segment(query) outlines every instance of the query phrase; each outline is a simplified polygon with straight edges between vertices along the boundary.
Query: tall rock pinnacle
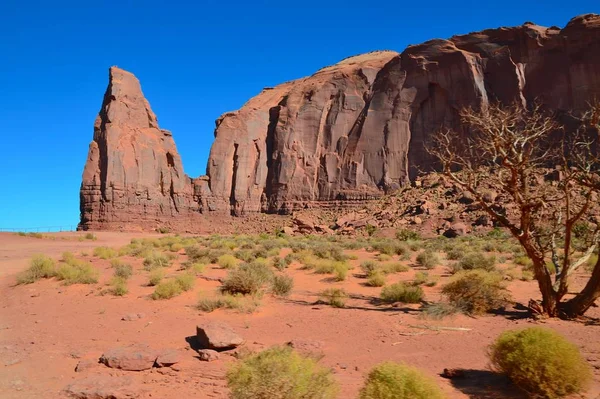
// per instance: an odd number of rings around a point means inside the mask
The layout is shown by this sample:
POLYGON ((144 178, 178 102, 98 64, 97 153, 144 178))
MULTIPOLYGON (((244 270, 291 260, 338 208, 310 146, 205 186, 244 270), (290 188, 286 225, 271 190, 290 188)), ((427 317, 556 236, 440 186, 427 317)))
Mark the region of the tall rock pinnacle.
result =
POLYGON ((134 75, 117 67, 111 67, 109 71, 109 82, 100 111, 94 126, 94 137, 89 148, 88 158, 84 170, 80 196, 81 228, 148 228, 197 213, 197 203, 192 200, 192 188, 190 179, 184 173, 182 163, 170 132, 159 128, 157 120, 141 90, 140 83, 134 75))

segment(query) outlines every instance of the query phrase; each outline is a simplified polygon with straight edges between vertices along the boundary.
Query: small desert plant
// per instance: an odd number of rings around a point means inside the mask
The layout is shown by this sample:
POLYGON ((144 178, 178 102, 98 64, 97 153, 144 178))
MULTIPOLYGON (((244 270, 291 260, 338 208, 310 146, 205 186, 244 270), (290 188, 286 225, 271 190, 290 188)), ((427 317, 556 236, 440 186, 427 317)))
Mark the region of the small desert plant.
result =
POLYGON ((237 311, 245 313, 253 313, 260 305, 260 298, 253 296, 244 296, 240 294, 235 295, 225 294, 210 298, 203 298, 199 299, 197 306, 198 309, 205 312, 211 312, 221 308, 237 310, 237 311))
POLYGON ((117 251, 112 248, 107 247, 103 246, 99 246, 101 247, 96 247, 93 252, 93 255, 100 258, 105 260, 114 258, 118 255, 117 251))
POLYGON ((116 276, 111 280, 111 287, 110 291, 112 295, 119 296, 123 296, 127 294, 128 292, 127 283, 127 279, 122 277, 116 276))
POLYGON ((577 347, 562 336, 550 329, 538 327, 533 327, 522 330, 507 331, 501 334, 490 348, 490 359, 496 369, 506 374, 512 381, 516 385, 533 396, 547 398, 557 398, 582 391, 591 379, 592 374, 589 366, 581 355, 577 347))
POLYGON ((219 256, 217 260, 218 265, 222 268, 225 269, 229 269, 233 268, 237 266, 239 262, 234 255, 230 254, 224 254, 220 256, 219 256))
POLYGON ((368 261, 365 261, 360 264, 360 268, 363 270, 364 274, 368 276, 369 275, 374 272, 378 270, 380 270, 380 263, 375 261, 370 260, 366 260, 368 261))
POLYGON ((416 260, 419 265, 428 269, 432 269, 436 267, 440 262, 440 260, 437 254, 431 251, 427 250, 422 252, 417 256, 416 260))
POLYGON ((98 282, 99 272, 90 264, 80 261, 62 264, 56 271, 56 279, 63 281, 64 285, 79 284, 94 284, 98 282))
POLYGON ((319 295, 322 301, 334 307, 341 308, 345 307, 345 302, 347 295, 344 289, 336 288, 330 288, 322 291, 319 295))
POLYGON ((401 241, 416 241, 421 239, 421 237, 419 233, 418 232, 406 229, 400 229, 395 232, 396 239, 397 239, 401 241))
POLYGON ((423 308, 423 316, 427 318, 434 319, 442 319, 446 317, 454 315, 462 311, 455 306, 451 304, 443 302, 439 302, 437 303, 433 303, 428 305, 423 308))
POLYGON ((427 272, 418 272, 416 273, 412 283, 415 285, 422 285, 428 282, 429 278, 429 273, 427 272))
POLYGON ((496 260, 494 256, 486 256, 479 252, 473 252, 467 254, 461 258, 459 262, 453 266, 452 271, 455 273, 462 270, 472 270, 479 269, 487 271, 491 271, 495 270, 495 264, 496 260))
POLYGON ((359 394, 359 399, 442 399, 446 397, 433 379, 427 376, 418 369, 402 364, 391 362, 384 362, 374 367, 369 373, 364 385, 359 394))
POLYGON ((195 283, 195 276, 189 273, 185 273, 176 277, 175 280, 182 290, 183 291, 188 291, 192 289, 195 283))
POLYGON ((151 271, 150 272, 149 277, 149 281, 148 285, 151 286, 157 286, 162 280, 164 276, 164 274, 163 270, 159 269, 155 269, 151 271))
POLYGON ((171 261, 167 255, 160 252, 153 251, 149 255, 144 258, 143 264, 145 269, 149 271, 157 268, 164 267, 168 267, 171 261))
POLYGON ((418 303, 422 301, 424 293, 420 286, 410 285, 403 282, 399 282, 383 288, 380 295, 382 301, 388 303, 402 302, 405 303, 418 303))
POLYGON ((130 278, 133 274, 133 269, 131 265, 127 264, 124 263, 117 259, 113 259, 111 262, 111 266, 112 266, 114 270, 114 274, 116 277, 120 277, 126 280, 130 278))
POLYGON ((258 353, 251 355, 232 367, 227 374, 227 384, 231 391, 230 398, 235 399, 254 399, 258 398, 281 399, 336 399, 338 389, 331 371, 319 365, 314 359, 300 355, 288 347, 274 347, 258 353))
POLYGON ((385 285, 386 279, 384 274, 380 271, 376 270, 369 274, 367 280, 366 285, 373 287, 381 287, 385 285))
POLYGON ((387 263, 383 265, 382 266, 382 271, 387 274, 390 273, 395 273, 406 272, 411 269, 406 265, 399 262, 390 262, 392 263, 387 263))
POLYGON ((271 283, 271 290, 274 295, 284 297, 288 296, 293 288, 294 279, 290 276, 284 275, 275 275, 271 283))
POLYGON ((346 279, 348 271, 348 265, 344 262, 336 262, 334 269, 334 277, 336 281, 343 281, 346 279))
POLYGON ((49 257, 44 255, 39 254, 33 256, 30 262, 30 267, 17 275, 17 284, 29 284, 43 278, 53 278, 56 274, 55 263, 53 259, 49 257))
POLYGON ((508 299, 510 299, 504 284, 502 275, 496 272, 490 272, 480 269, 472 270, 462 271, 456 274, 449 283, 442 287, 442 291, 448 298, 449 302, 458 308, 469 314, 482 314, 504 305, 508 299))
POLYGON ((167 234, 171 231, 170 230, 168 227, 164 226, 161 226, 157 228, 156 227, 156 231, 161 234, 167 234))
POLYGON ((382 262, 389 261, 393 258, 390 255, 381 253, 376 256, 378 260, 382 262))
POLYGON ((87 240, 96 240, 97 238, 95 234, 91 233, 86 233, 84 237, 87 240))
POLYGON ((155 300, 164 299, 169 299, 174 297, 182 293, 182 289, 179 283, 173 279, 163 282, 159 283, 156 287, 154 292, 152 293, 151 298, 155 300))
POLYGON ((236 269, 231 270, 223 282, 221 289, 223 293, 248 295, 249 294, 257 294, 262 288, 272 277, 272 271, 266 265, 262 264, 250 263, 252 264, 242 264, 236 269))

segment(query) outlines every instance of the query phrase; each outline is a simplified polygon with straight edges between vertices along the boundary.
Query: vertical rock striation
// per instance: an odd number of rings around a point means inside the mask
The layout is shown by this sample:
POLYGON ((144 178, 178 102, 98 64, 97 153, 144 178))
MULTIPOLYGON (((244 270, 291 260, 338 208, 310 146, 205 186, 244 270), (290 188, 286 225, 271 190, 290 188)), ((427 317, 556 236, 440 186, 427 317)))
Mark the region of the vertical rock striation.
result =
POLYGON ((94 126, 94 137, 89 147, 88 158, 84 169, 80 195, 81 228, 88 229, 106 228, 111 229, 149 228, 181 221, 197 214, 198 205, 193 199, 191 180, 184 173, 181 160, 170 132, 159 128, 157 120, 142 92, 139 82, 133 74, 112 66, 109 71, 109 82, 100 111, 94 126))

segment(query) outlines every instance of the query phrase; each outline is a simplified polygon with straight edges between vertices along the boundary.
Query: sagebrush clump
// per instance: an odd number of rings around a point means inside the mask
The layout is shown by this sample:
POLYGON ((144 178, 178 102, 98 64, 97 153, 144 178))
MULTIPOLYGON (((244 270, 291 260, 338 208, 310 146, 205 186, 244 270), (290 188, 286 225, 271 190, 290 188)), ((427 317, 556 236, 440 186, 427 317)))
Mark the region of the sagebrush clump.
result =
POLYGON ((454 275, 450 282, 443 286, 442 293, 447 296, 450 303, 468 314, 478 315, 503 306, 510 298, 503 280, 503 276, 499 273, 495 272, 490 272, 480 269, 461 271, 454 275))
POLYGON ((228 386, 231 391, 230 398, 235 399, 254 399, 258 398, 273 399, 333 399, 337 397, 338 388, 330 370, 319 365, 314 359, 302 356, 288 347, 275 347, 247 357, 233 366, 227 373, 226 377, 228 386))
POLYGON ((374 367, 369 373, 364 385, 359 394, 359 399, 443 399, 445 396, 434 380, 415 368, 402 364, 391 362, 385 362, 374 367))
POLYGON ((422 301, 424 295, 423 290, 420 286, 410 285, 403 282, 399 282, 383 288, 380 295, 382 301, 388 303, 402 302, 405 303, 418 303, 422 301))
POLYGON ((439 256, 434 252, 432 251, 427 250, 422 252, 417 256, 416 260, 419 265, 428 269, 432 269, 436 267, 440 262, 439 256))
POLYGON ((592 378, 591 368, 580 353, 578 348, 556 332, 547 328, 537 327, 532 327, 522 330, 506 331, 500 335, 490 348, 490 360, 496 369, 506 374, 514 384, 535 397, 550 398, 558 398, 583 391, 592 378))
POLYGON ((42 278, 51 278, 55 276, 56 272, 56 266, 53 259, 44 255, 39 254, 32 257, 29 268, 25 270, 17 275, 17 284, 30 284, 42 278))

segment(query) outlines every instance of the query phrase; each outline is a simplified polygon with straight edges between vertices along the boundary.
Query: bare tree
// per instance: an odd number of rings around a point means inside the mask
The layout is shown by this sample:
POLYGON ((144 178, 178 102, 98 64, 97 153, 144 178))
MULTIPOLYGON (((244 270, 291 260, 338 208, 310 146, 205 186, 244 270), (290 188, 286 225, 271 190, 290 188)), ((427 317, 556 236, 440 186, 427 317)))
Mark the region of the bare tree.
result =
POLYGON ((599 160, 592 155, 594 140, 587 138, 590 128, 600 128, 600 106, 594 106, 580 118, 576 129, 569 132, 553 117, 545 113, 539 105, 527 110, 519 103, 508 106, 492 104, 479 110, 465 109, 460 111, 462 130, 445 129, 435 134, 427 150, 440 161, 443 171, 462 189, 471 193, 485 211, 499 224, 507 228, 518 241, 532 262, 534 275, 542 295, 542 310, 550 316, 575 317, 584 314, 600 295, 600 262, 596 262, 592 275, 583 290, 571 297, 570 284, 574 272, 588 261, 596 249, 600 235, 600 227, 596 218, 598 207, 597 194, 600 190, 600 181, 597 167, 599 160), (484 193, 488 186, 502 192, 503 203, 489 203, 484 200, 484 193), (555 179, 548 179, 549 166, 554 168, 555 179))

